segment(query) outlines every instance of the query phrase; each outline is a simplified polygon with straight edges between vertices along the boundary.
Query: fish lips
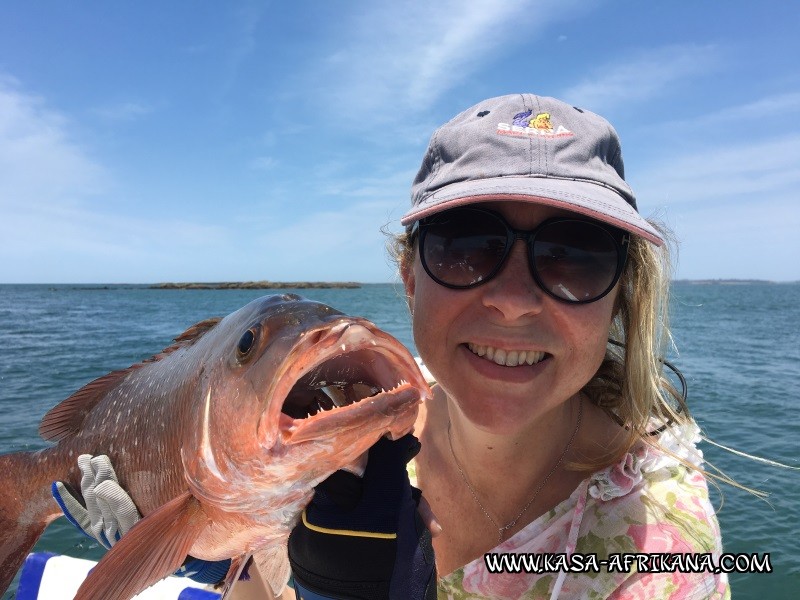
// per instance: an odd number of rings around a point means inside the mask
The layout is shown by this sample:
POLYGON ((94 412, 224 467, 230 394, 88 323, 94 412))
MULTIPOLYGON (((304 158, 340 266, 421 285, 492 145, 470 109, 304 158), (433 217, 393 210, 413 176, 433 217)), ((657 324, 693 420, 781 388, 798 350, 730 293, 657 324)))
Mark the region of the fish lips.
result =
POLYGON ((285 446, 339 436, 354 430, 361 435, 376 431, 387 432, 394 440, 413 429, 419 403, 431 397, 431 391, 412 356, 402 344, 367 321, 348 317, 304 334, 288 354, 270 396, 272 400, 259 425, 259 435, 262 445, 271 447, 278 441, 285 446))
POLYGON ((418 405, 421 400, 419 390, 407 383, 392 390, 380 393, 347 406, 330 409, 304 419, 294 419, 285 414, 281 413, 279 426, 284 446, 340 435, 349 430, 360 428, 364 433, 378 429, 385 429, 391 439, 396 439, 411 431, 416 419, 418 405))

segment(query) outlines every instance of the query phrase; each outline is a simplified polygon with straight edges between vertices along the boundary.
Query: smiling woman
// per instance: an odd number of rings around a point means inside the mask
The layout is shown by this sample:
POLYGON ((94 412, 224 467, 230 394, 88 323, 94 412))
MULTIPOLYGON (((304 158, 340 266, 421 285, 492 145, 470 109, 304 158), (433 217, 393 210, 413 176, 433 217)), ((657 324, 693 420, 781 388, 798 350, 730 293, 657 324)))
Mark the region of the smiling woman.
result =
POLYGON ((668 339, 666 307, 669 262, 663 230, 638 215, 634 194, 625 182, 619 141, 612 127, 601 117, 551 98, 522 94, 486 100, 458 115, 435 132, 412 189, 412 207, 402 220, 408 230, 394 240, 393 251, 406 289, 417 349, 437 384, 414 429, 423 444, 415 465, 416 479, 443 530, 434 539, 441 598, 723 598, 730 595, 726 577, 709 571, 657 573, 615 568, 605 561, 610 556, 634 553, 709 554, 717 559, 721 550, 718 523, 709 502, 701 455, 695 448, 697 430, 682 399, 662 374, 663 343, 668 339), (514 567, 519 556, 560 556, 559 566, 548 569, 514 567), (600 562, 588 568, 573 568, 592 556, 600 562))

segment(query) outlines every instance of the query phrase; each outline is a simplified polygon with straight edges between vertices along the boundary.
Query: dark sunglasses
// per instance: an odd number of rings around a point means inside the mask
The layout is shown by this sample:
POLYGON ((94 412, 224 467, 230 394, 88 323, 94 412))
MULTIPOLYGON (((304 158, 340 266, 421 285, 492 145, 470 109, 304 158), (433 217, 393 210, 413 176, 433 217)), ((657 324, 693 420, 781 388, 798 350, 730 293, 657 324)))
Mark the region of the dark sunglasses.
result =
POLYGON ((516 239, 523 240, 527 247, 531 274, 541 289, 557 300, 569 303, 590 303, 598 300, 610 292, 620 277, 626 261, 630 236, 625 231, 590 220, 569 217, 548 219, 529 231, 514 229, 500 214, 482 208, 457 208, 420 220, 412 230, 412 236, 418 231, 420 257, 424 269, 433 280, 450 289, 469 289, 485 283, 500 273, 516 239))

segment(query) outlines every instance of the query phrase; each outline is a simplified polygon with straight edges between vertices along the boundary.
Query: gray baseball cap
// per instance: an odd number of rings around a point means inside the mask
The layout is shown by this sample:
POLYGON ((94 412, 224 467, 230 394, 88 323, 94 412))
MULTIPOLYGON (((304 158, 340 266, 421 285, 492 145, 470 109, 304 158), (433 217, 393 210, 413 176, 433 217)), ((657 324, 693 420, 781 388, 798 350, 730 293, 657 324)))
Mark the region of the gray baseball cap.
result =
POLYGON ((614 128, 603 117, 552 98, 526 94, 515 94, 488 99, 466 110, 438 129, 433 135, 411 190, 412 207, 400 220, 406 227, 420 219, 454 207, 480 202, 507 200, 524 201, 561 208, 588 216, 641 236, 658 245, 664 244, 663 236, 638 213, 635 196, 625 180, 620 141, 614 128))

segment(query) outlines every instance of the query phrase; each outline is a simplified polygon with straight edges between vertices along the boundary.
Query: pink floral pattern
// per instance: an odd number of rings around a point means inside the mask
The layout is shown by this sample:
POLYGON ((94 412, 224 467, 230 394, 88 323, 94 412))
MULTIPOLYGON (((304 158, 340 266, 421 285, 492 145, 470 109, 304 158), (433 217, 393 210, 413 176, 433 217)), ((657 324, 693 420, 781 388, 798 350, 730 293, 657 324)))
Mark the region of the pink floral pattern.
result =
MULTIPOLYGON (((703 458, 696 446, 699 436, 697 426, 672 427, 660 435, 658 449, 643 443, 638 444, 617 463, 593 474, 581 483, 569 498, 495 548, 493 552, 530 553, 563 553, 596 554, 600 560, 614 553, 710 553, 716 562, 721 552, 720 532, 714 511, 709 501, 706 479, 699 471, 687 469, 676 456, 700 467, 703 458)), ((501 600, 562 598, 575 599, 651 600, 730 599, 730 591, 725 574, 672 572, 656 573, 637 572, 635 567, 629 570, 602 570, 598 573, 489 573, 482 557, 440 579, 438 597, 450 600, 501 600)))

